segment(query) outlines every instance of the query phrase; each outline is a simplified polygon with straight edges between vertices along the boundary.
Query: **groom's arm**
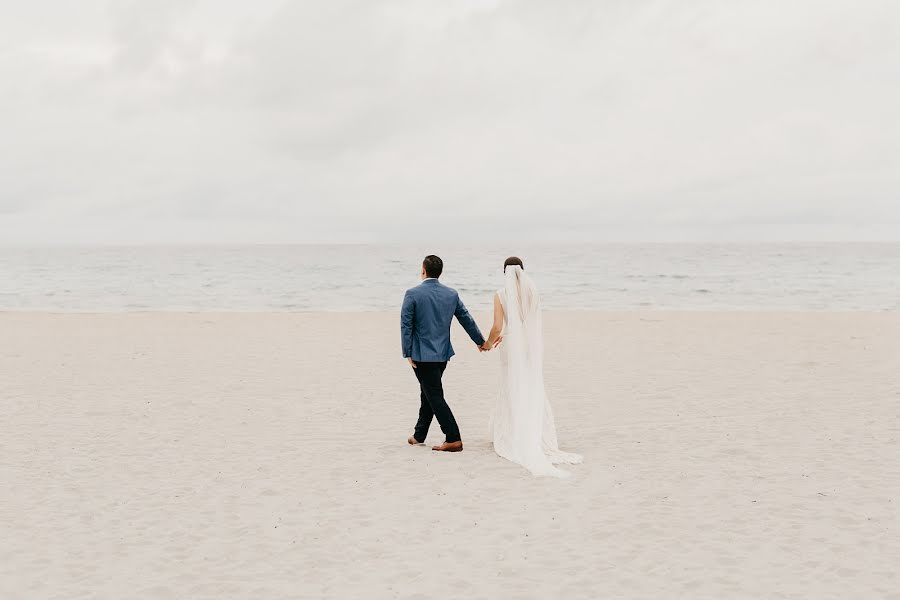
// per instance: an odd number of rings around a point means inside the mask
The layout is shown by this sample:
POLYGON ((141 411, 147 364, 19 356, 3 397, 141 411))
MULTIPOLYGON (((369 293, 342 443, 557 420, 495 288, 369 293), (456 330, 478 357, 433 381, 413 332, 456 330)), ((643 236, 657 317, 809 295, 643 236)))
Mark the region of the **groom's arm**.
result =
POLYGON ((476 323, 463 303, 461 299, 457 295, 457 306, 455 312, 456 317, 474 343, 479 346, 484 345, 485 340, 476 323))
POLYGON ((401 341, 403 356, 405 358, 410 358, 412 353, 412 345, 415 309, 415 305, 410 291, 407 291, 404 298, 401 311, 401 341))

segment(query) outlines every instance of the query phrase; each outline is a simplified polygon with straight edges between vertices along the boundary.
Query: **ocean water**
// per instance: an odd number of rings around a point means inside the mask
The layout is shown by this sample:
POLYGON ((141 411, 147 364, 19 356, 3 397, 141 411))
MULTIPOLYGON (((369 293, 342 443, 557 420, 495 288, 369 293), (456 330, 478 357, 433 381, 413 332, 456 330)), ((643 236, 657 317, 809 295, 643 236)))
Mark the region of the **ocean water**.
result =
POLYGON ((545 307, 552 309, 613 309, 900 310, 900 244, 618 244, 594 245, 523 246, 500 248, 450 246, 433 248, 368 245, 316 246, 0 247, 0 310, 101 312, 136 311, 355 311, 398 309, 405 289, 418 283, 420 259, 427 253, 438 253, 446 262, 442 282, 457 288, 470 309, 489 308, 493 291, 502 286, 502 262, 510 254, 520 255, 541 290, 545 307))

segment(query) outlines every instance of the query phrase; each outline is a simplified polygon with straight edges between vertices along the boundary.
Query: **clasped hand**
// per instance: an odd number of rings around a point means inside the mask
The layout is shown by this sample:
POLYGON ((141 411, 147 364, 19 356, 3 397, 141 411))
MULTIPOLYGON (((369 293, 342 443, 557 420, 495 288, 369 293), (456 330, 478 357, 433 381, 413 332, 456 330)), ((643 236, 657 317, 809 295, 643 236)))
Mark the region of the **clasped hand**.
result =
POLYGON ((500 335, 493 343, 489 343, 489 340, 484 342, 483 344, 478 346, 479 352, 488 352, 493 349, 499 346, 503 339, 500 335))

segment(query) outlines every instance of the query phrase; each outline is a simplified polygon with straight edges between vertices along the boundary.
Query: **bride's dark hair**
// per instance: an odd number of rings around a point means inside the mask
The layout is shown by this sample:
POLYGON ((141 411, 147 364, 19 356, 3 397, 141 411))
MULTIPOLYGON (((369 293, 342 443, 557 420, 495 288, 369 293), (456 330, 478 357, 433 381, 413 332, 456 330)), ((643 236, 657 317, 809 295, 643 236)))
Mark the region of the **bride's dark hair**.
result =
POLYGON ((504 273, 507 267, 512 265, 516 265, 524 270, 523 262, 519 257, 511 256, 505 260, 504 265, 504 273))

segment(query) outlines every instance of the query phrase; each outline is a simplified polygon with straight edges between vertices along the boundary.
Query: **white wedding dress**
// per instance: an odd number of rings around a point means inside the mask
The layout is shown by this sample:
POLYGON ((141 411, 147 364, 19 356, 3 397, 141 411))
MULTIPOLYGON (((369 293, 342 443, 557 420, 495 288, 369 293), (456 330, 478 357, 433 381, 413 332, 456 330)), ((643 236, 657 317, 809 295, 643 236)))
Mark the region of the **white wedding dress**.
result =
POLYGON ((553 413, 545 391, 543 373, 543 344, 540 300, 534 283, 521 267, 512 264, 506 268, 505 287, 497 292, 504 310, 504 322, 503 341, 501 345, 501 373, 500 390, 491 422, 492 442, 498 455, 523 466, 536 476, 568 477, 570 473, 554 465, 561 463, 582 463, 581 455, 560 451, 553 413))

